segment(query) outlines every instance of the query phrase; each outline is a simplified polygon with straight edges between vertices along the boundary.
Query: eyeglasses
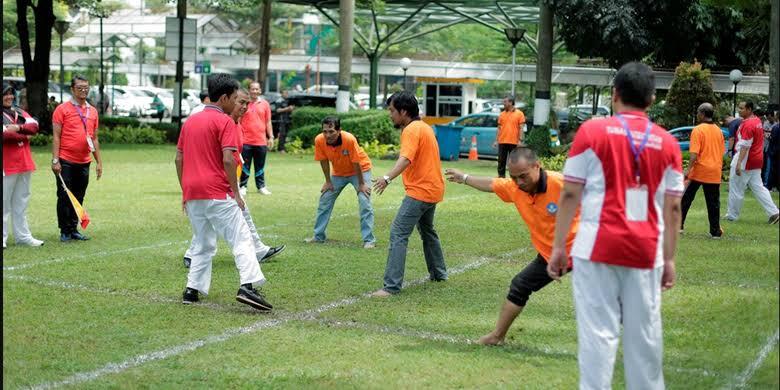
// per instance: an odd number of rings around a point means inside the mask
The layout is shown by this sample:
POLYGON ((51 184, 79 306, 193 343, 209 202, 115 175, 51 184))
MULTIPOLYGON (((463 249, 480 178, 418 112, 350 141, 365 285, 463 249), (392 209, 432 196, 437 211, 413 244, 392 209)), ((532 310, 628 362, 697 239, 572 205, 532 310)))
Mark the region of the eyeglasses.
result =
POLYGON ((88 86, 86 87, 73 87, 74 90, 83 92, 87 92, 89 91, 89 87, 88 86))

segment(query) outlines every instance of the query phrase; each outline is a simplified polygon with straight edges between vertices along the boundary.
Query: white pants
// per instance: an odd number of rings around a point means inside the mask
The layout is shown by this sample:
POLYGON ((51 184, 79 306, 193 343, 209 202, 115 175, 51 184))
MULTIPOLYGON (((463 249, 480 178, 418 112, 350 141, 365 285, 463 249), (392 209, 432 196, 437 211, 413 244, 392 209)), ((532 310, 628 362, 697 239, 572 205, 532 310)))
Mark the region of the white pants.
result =
MULTIPOLYGON (((247 202, 245 202, 245 208, 242 212, 250 231, 254 244, 254 250, 256 258, 259 261, 268 251, 271 248, 262 242, 251 216, 250 210, 247 202)), ((195 238, 193 234, 191 244, 183 256, 192 259, 192 254, 195 248, 195 238)))
POLYGON ((575 258, 572 278, 576 313, 578 340, 578 358, 581 390, 611 389, 614 364, 620 338, 620 326, 623 325, 623 341, 626 389, 665 389, 662 367, 663 344, 661 314, 661 281, 663 266, 652 269, 641 269, 616 266, 575 258))
POLYGON ((186 208, 193 231, 193 244, 194 248, 191 253, 191 265, 189 270, 187 287, 195 289, 204 294, 208 294, 211 280, 212 260, 217 250, 217 235, 221 236, 231 247, 240 278, 240 285, 249 283, 261 285, 265 282, 265 278, 255 257, 254 249, 249 228, 235 200, 231 199, 224 200, 192 200, 186 202, 186 208))
POLYGON ((12 218, 14 235, 16 243, 23 243, 31 241, 33 238, 29 228, 26 216, 26 212, 31 194, 31 178, 32 172, 27 172, 23 173, 3 176, 3 244, 6 245, 8 236, 8 227, 12 218))
POLYGON ((769 192, 763 185, 761 177, 761 169, 743 171, 741 175, 737 176, 735 170, 736 163, 731 168, 729 182, 729 190, 727 214, 727 218, 736 220, 739 216, 743 204, 746 187, 749 187, 763 208, 768 217, 778 213, 778 207, 775 205, 769 192))

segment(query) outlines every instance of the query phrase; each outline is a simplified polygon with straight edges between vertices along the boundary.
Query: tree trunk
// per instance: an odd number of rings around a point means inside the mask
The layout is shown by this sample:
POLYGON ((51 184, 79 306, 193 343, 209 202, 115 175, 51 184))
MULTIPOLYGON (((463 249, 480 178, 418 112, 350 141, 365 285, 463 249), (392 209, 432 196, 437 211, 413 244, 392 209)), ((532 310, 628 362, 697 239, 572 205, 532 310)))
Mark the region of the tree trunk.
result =
POLYGON ((40 131, 48 134, 51 133, 51 114, 48 110, 48 82, 50 69, 49 65, 52 33, 52 27, 54 23, 53 0, 39 0, 37 6, 33 7, 29 0, 17 0, 17 21, 16 25, 19 33, 20 45, 22 53, 27 92, 28 112, 39 120, 40 131), (34 13, 36 38, 33 59, 29 33, 29 27, 27 23, 27 7, 32 7, 34 13))
POLYGON ((770 57, 769 76, 770 83, 769 92, 769 103, 775 105, 775 109, 780 109, 780 81, 780 1, 774 0, 771 3, 771 12, 769 56, 770 57))
POLYGON ((257 71, 257 80, 263 88, 265 90, 266 89, 265 82, 267 78, 268 68, 268 64, 270 56, 270 30, 271 8, 271 0, 263 0, 262 3, 261 28, 259 34, 258 44, 259 62, 259 67, 257 71))

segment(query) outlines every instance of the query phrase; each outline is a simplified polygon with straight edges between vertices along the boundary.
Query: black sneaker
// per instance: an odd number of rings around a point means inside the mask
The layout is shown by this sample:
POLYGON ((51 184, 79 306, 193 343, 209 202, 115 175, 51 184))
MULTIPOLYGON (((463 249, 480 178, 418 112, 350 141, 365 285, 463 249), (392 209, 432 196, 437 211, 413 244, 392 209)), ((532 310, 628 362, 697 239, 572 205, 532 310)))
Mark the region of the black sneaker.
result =
POLYGON ((185 268, 190 268, 191 262, 191 258, 185 256, 184 258, 183 256, 183 264, 185 268))
POLYGON ((199 298, 199 294, 197 290, 187 287, 184 292, 183 295, 182 303, 186 305, 192 304, 193 303, 198 302, 199 298))
POLYGON ((282 245, 275 247, 271 247, 267 252, 258 262, 262 263, 266 262, 276 255, 280 253, 286 249, 286 245, 282 245))
POLYGON ((84 235, 77 231, 72 233, 71 233, 70 237, 74 240, 77 240, 86 241, 91 239, 89 237, 84 235))
POLYGON ((269 303, 267 302, 262 294, 253 288, 251 284, 245 284, 241 285, 237 293, 236 299, 237 301, 248 305, 256 309, 263 311, 269 311, 274 307, 269 303))

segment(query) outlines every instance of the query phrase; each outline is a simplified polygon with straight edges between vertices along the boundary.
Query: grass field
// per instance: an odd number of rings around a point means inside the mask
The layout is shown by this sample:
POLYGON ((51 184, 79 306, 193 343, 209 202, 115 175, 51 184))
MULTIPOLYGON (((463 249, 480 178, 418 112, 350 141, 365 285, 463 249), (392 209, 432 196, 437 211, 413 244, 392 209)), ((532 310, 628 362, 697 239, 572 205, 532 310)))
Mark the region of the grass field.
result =
MULTIPOLYGON (((328 231, 330 242, 319 246, 301 242, 310 235, 323 175, 311 156, 269 156, 267 179, 272 197, 249 192, 248 202, 266 244, 287 244, 289 249, 262 268, 269 281, 263 291, 275 308, 272 314, 260 314, 234 300, 239 278, 231 256, 223 242, 215 259, 211 292, 200 304, 188 307, 180 303, 187 273, 180 261, 192 232, 180 206, 180 193, 173 164, 174 146, 104 146, 104 179, 90 183, 85 205, 93 221, 86 232, 92 241, 62 244, 58 241, 54 180, 48 168, 49 151, 34 150, 39 170, 33 176, 33 194, 28 213, 33 234, 47 243, 42 249, 10 246, 3 254, 3 388, 77 387, 82 388, 575 388, 577 383, 576 332, 570 277, 535 294, 510 332, 505 347, 476 346, 471 342, 492 329, 511 278, 535 257, 528 234, 515 209, 494 196, 448 182, 445 201, 438 206, 436 223, 451 276, 446 283, 427 283, 420 239, 415 232, 410 241, 405 290, 386 300, 370 299, 367 294, 381 287, 389 228, 404 192, 399 179, 383 195, 375 197, 377 249, 361 249, 356 197, 348 188, 339 199, 328 231)), ((677 255, 678 284, 664 295, 665 375, 669 389, 778 388, 779 226, 769 226, 753 195, 747 195, 742 220, 724 224, 725 238, 719 241, 708 240, 703 194, 699 193, 677 255)), ((493 175, 495 161, 443 163, 476 174, 493 175)), ((617 358, 614 387, 624 388, 622 357, 617 358)), ((393 162, 375 161, 375 176, 385 173, 393 162)), ((725 207, 727 188, 723 186, 722 211, 725 207)))

